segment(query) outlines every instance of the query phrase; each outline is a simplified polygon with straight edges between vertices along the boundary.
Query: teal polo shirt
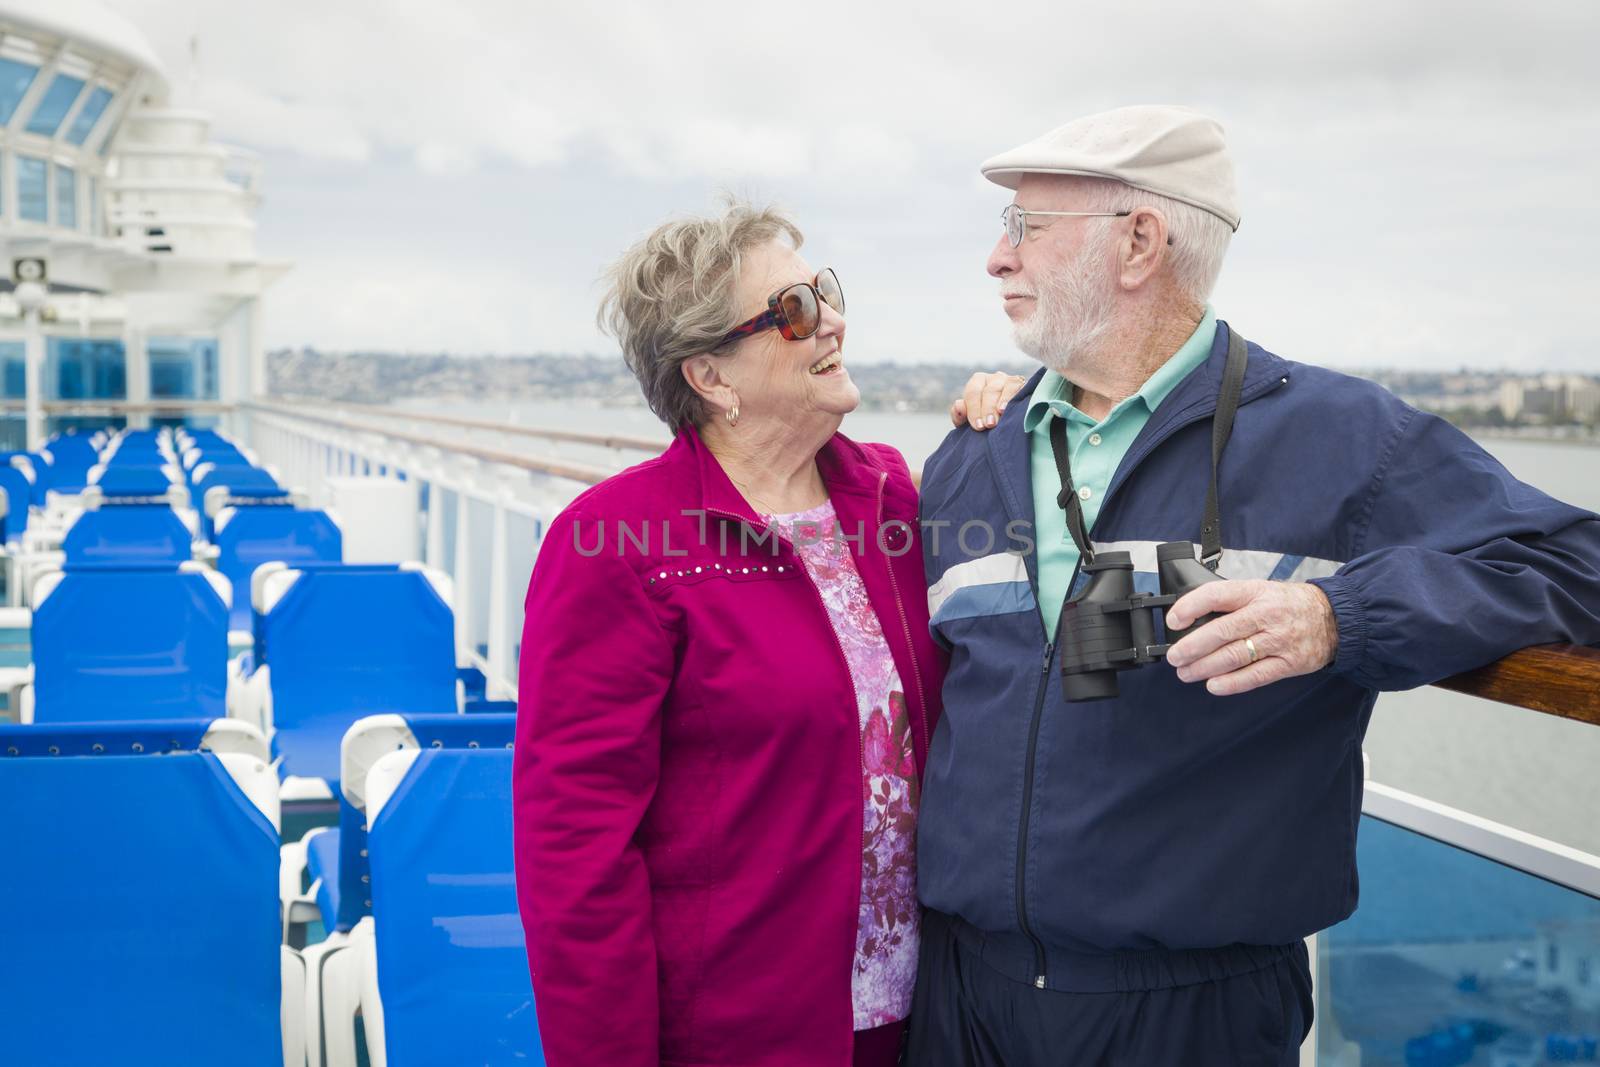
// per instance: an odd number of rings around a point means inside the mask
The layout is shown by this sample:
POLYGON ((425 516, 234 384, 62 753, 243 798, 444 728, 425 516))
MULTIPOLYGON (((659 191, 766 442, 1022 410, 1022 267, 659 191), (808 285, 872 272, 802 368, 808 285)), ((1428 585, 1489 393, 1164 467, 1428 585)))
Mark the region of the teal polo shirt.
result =
POLYGON ((1122 459, 1155 410, 1174 387, 1209 357, 1216 330, 1215 312, 1208 304, 1200 324, 1186 342, 1131 396, 1118 403, 1098 424, 1071 403, 1072 385, 1055 371, 1046 371, 1032 395, 1022 426, 1031 439, 1031 476, 1034 507, 1039 606, 1049 641, 1054 642, 1059 613, 1081 555, 1066 528, 1065 512, 1056 504, 1061 485, 1050 440, 1050 418, 1067 419, 1067 438, 1073 483, 1077 490, 1086 528, 1091 534, 1105 494, 1122 459))

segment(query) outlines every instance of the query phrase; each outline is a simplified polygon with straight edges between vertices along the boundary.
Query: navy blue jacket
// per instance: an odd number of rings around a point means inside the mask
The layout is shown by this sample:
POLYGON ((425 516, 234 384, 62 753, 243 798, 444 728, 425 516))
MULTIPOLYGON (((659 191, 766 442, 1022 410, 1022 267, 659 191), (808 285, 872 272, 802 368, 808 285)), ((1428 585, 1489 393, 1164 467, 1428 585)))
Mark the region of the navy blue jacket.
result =
MULTIPOLYGON (((1600 518, 1520 483, 1464 434, 1367 381, 1282 359, 1252 344, 1237 419, 1219 471, 1225 577, 1315 581, 1330 599, 1339 625, 1337 660, 1321 671, 1227 698, 1182 682, 1164 662, 1121 673, 1118 699, 1067 704, 1036 605, 1029 444, 1021 424, 1037 375, 988 434, 956 429, 928 461, 920 490, 933 631, 950 652, 942 718, 933 737, 920 818, 919 883, 922 902, 988 931, 1027 933, 1040 945, 1084 953, 1285 944, 1345 919, 1358 903, 1355 841, 1362 796, 1361 743, 1378 691, 1418 687, 1541 642, 1600 643, 1600 518)), ((1097 547, 1132 551, 1138 589, 1155 592, 1155 544, 1199 539, 1211 462, 1211 423, 1230 334, 1220 325, 1211 354, 1153 413, 1114 475, 1091 536, 1097 547)))

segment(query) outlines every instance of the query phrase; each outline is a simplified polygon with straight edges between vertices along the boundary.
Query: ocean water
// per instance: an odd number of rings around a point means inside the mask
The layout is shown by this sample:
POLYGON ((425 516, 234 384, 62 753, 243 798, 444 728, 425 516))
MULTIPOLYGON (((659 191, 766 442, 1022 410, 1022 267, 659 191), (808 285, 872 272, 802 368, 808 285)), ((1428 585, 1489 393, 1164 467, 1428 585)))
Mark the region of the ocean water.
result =
MULTIPOLYGON (((1600 728, 1432 688, 1382 695, 1365 742, 1373 779, 1595 854, 1600 849, 1600 728)), ((1482 444, 1519 478, 1556 497, 1600 512, 1600 448, 1523 440, 1485 439, 1482 444)), ((620 433, 668 439, 663 426, 645 408, 612 408, 574 402, 569 404, 523 402, 414 405, 431 411, 531 426, 620 433)), ((919 467, 949 431, 949 421, 940 414, 859 411, 846 418, 843 431, 856 439, 887 442, 899 448, 913 467, 919 467)), ((616 457, 567 446, 560 453, 568 458, 616 464, 616 457)))

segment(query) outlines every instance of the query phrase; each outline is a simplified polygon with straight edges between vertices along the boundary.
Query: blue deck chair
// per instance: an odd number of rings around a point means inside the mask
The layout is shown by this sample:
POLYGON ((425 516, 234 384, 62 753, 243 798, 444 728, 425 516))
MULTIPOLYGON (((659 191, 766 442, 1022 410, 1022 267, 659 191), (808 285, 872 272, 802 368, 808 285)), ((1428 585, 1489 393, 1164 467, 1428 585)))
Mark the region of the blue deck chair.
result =
POLYGON ((30 513, 32 487, 25 474, 20 469, 0 461, 0 492, 5 498, 5 513, 0 524, 4 542, 20 541, 26 530, 30 513))
POLYGON ((99 453, 86 437, 80 434, 70 434, 57 437, 46 444, 43 451, 50 457, 50 470, 46 479, 47 483, 46 489, 66 493, 79 492, 87 483, 87 473, 99 460, 99 453))
POLYGON ((448 748, 475 749, 510 749, 514 740, 516 716, 513 709, 509 714, 374 715, 360 719, 349 728, 341 744, 340 815, 337 827, 313 830, 307 835, 305 863, 312 884, 317 886, 314 896, 323 929, 331 933, 348 933, 360 919, 372 913, 368 883, 365 782, 372 765, 390 752, 448 748))
POLYGON ((261 489, 275 490, 281 494, 285 489, 264 469, 242 465, 214 466, 193 482, 195 495, 202 498, 211 488, 224 487, 231 491, 261 489))
MULTIPOLYGON (((266 580, 272 573, 285 573, 290 570, 302 573, 316 570, 337 569, 351 573, 359 570, 371 572, 395 572, 400 570, 399 563, 347 563, 339 561, 300 561, 291 567, 287 563, 280 567, 276 565, 277 561, 260 564, 252 572, 250 585, 252 649, 246 662, 248 671, 254 671, 256 667, 269 662, 266 647, 266 622, 264 605, 257 600, 265 593, 266 580)), ((274 604, 278 594, 274 592, 274 604)))
POLYGON ((165 495, 172 486, 171 478, 158 466, 128 464, 105 466, 94 483, 105 498, 132 497, 153 497, 165 495))
POLYGON ((261 736, 240 723, 184 722, 0 726, 0 798, 8 875, 0 880, 0 914, 7 916, 0 966, 0 998, 6 1022, 0 1029, 0 1063, 20 1065, 111 1064, 152 1067, 181 1063, 282 1067, 286 1030, 298 1042, 304 979, 299 958, 280 945, 277 900, 278 839, 272 777, 261 736))
POLYGON ((124 721, 175 718, 221 718, 225 713, 227 645, 227 610, 221 590, 226 580, 194 563, 129 567, 69 565, 64 573, 41 577, 33 617, 32 640, 35 672, 32 720, 37 723, 124 721))
POLYGON ((217 567, 234 587, 229 626, 231 630, 248 631, 252 630, 251 578, 256 568, 265 563, 279 561, 292 565, 310 562, 339 562, 342 558, 342 537, 339 528, 325 512, 318 510, 303 510, 277 503, 229 508, 216 517, 214 541, 218 550, 217 567))
POLYGON ((193 559, 193 540, 189 530, 169 505, 134 504, 106 506, 86 511, 75 520, 63 539, 62 546, 67 564, 90 563, 179 563, 193 559))
POLYGON ((193 480, 191 495, 201 506, 202 531, 208 541, 215 538, 214 518, 231 499, 267 499, 287 496, 287 490, 268 472, 260 468, 243 466, 213 467, 193 480))
POLYGON ((539 1065, 543 1060, 514 883, 511 808, 512 753, 506 749, 428 748, 390 752, 367 775, 373 915, 356 926, 348 949, 335 957, 321 993, 326 1044, 343 1052, 354 1043, 349 981, 355 978, 368 1049, 382 1048, 389 1067, 445 1063, 539 1065), (368 995, 375 976, 376 999, 368 995))
POLYGON ((57 436, 48 442, 45 447, 63 460, 87 460, 91 462, 99 454, 92 435, 79 432, 70 432, 57 436))
POLYGON ((8 462, 15 457, 20 457, 28 462, 33 474, 30 502, 33 506, 43 507, 46 501, 46 493, 53 485, 55 461, 54 456, 47 452, 29 452, 19 451, 2 454, 8 462))
POLYGON ((262 630, 271 701, 272 739, 275 754, 282 757, 280 774, 338 781, 340 739, 357 718, 376 713, 450 713, 456 710, 454 616, 425 573, 405 565, 395 568, 339 565, 293 568, 274 578, 287 586, 263 615, 262 630))
POLYGON ((219 440, 192 444, 181 454, 182 466, 191 470, 203 463, 210 462, 218 466, 250 466, 249 462, 239 448, 233 443, 219 440))

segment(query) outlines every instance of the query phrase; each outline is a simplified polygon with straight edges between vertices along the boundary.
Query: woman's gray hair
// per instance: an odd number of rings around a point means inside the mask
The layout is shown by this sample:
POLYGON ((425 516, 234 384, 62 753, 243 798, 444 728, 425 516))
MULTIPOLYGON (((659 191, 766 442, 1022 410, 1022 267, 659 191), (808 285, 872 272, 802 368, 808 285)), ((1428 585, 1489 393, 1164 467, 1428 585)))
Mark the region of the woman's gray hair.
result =
POLYGON ((1157 208, 1166 219, 1172 244, 1170 261, 1174 279, 1183 294, 1201 305, 1208 301, 1218 279, 1232 235, 1230 226, 1217 216, 1201 208, 1161 195, 1141 190, 1111 179, 1085 178, 1082 210, 1118 211, 1149 207, 1157 208))
POLYGON ((597 317, 599 325, 619 342, 626 364, 638 380, 650 409, 676 433, 686 424, 702 425, 708 413, 706 404, 684 378, 680 365, 692 356, 716 352, 724 335, 747 316, 737 304, 737 283, 745 254, 772 241, 787 238, 798 249, 804 239, 798 227, 781 212, 730 199, 721 216, 678 219, 657 227, 608 268, 604 276, 607 286, 597 317))

